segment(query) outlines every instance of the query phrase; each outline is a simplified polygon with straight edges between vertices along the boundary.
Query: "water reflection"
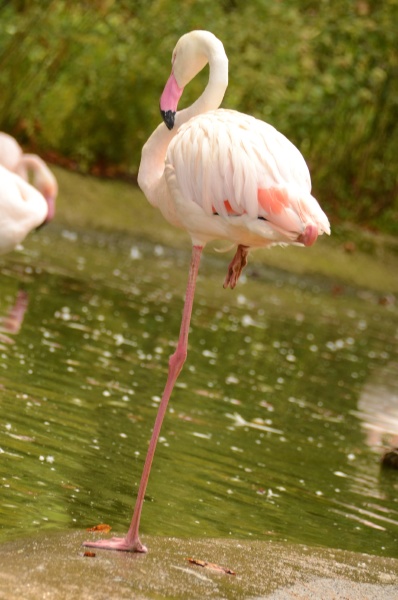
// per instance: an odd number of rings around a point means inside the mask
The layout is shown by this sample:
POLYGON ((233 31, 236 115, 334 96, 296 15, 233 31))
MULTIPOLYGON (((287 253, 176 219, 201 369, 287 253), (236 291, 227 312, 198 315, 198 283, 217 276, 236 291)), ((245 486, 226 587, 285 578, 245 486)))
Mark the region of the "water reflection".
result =
MULTIPOLYGON (((377 298, 354 289, 335 295, 333 282, 253 267, 234 293, 222 289, 226 257, 204 256, 195 302, 188 359, 173 394, 151 475, 142 521, 143 533, 186 536, 224 536, 281 539, 396 556, 398 532, 397 479, 380 477, 378 445, 395 428, 398 314, 394 304, 379 304, 377 298), (383 427, 382 439, 368 438, 383 427), (386 420, 384 401, 388 396, 390 409, 386 420)), ((3 417, 0 425, 1 537, 7 539, 40 528, 85 527, 108 520, 116 531, 125 531, 130 518, 135 494, 167 369, 167 360, 177 341, 189 254, 137 240, 98 233, 51 230, 32 237, 26 250, 2 259, 0 312, 5 315, 20 284, 31 298, 21 330, 11 346, 0 339, 0 390, 3 417)))
POLYGON ((367 443, 373 448, 398 446, 398 363, 394 362, 390 362, 371 374, 363 388, 358 403, 358 409, 355 413, 361 420, 367 443))
POLYGON ((27 309, 29 301, 29 297, 26 291, 22 288, 18 290, 12 306, 4 317, 0 318, 0 340, 6 343, 14 343, 12 338, 9 338, 7 334, 11 334, 15 335, 19 333, 23 322, 25 313, 27 309))

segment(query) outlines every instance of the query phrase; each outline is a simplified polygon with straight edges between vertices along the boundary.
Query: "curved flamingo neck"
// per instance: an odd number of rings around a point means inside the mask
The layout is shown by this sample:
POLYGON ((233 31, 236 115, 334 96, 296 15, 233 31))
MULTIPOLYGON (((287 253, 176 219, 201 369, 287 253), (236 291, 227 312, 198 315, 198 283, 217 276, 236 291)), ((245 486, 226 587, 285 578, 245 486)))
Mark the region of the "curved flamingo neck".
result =
POLYGON ((38 187, 40 187, 41 182, 47 180, 47 175, 48 169, 44 161, 38 156, 34 154, 24 154, 20 158, 16 171, 23 177, 27 180, 27 173, 32 171, 34 184, 38 187))
POLYGON ((220 45, 215 52, 210 52, 208 56, 209 70, 209 79, 206 87, 201 95, 192 105, 181 111, 178 111, 176 115, 176 129, 191 118, 212 110, 218 109, 221 104, 228 85, 228 60, 221 42, 220 45))
POLYGON ((45 170, 46 166, 43 160, 38 156, 34 154, 28 154, 24 153, 21 157, 19 162, 26 168, 42 172, 45 170))
POLYGON ((228 60, 221 42, 216 38, 205 41, 203 50, 209 65, 209 79, 205 89, 199 98, 190 106, 176 113, 174 128, 170 132, 163 122, 157 127, 143 147, 137 182, 153 206, 158 206, 160 198, 158 197, 159 191, 158 187, 161 182, 164 172, 164 161, 169 144, 178 132, 179 127, 192 118, 208 111, 217 109, 221 103, 228 85, 228 60))

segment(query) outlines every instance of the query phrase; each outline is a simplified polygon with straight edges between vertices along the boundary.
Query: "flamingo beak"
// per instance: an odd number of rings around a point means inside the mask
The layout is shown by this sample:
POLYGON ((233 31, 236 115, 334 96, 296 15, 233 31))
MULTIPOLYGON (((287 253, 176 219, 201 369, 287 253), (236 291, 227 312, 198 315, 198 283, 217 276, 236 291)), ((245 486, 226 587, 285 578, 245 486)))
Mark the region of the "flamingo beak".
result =
POLYGON ((54 217, 55 215, 55 198, 52 196, 47 196, 46 198, 48 209, 47 216, 45 220, 46 223, 50 222, 54 217))
POLYGON ((161 115, 164 122, 169 130, 172 130, 174 126, 176 112, 174 112, 170 110, 166 111, 160 110, 161 115))
POLYGON ((164 122, 169 130, 173 129, 175 122, 175 117, 177 110, 178 103, 184 88, 180 88, 177 82, 173 72, 172 72, 166 84, 160 99, 160 112, 164 122))

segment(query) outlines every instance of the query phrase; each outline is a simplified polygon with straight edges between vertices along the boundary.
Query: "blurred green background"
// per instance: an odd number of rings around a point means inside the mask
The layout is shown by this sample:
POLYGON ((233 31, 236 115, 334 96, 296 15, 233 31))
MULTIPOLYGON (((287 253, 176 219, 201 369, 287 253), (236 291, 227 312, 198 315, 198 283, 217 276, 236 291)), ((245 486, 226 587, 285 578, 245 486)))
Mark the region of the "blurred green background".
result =
MULTIPOLYGON (((136 177, 142 145, 159 122, 158 100, 170 70, 171 52, 179 36, 192 29, 209 29, 223 41, 230 61, 230 83, 223 106, 252 114, 274 125, 300 148, 310 167, 315 195, 334 223, 347 220, 394 234, 398 234, 398 32, 398 0, 187 0, 183 3, 176 0, 94 0, 82 2, 63 0, 12 0, 0 2, 0 129, 14 135, 24 147, 38 152, 48 160, 84 172, 108 176, 136 177)), ((206 71, 189 85, 182 100, 187 105, 201 92, 207 77, 206 71)))

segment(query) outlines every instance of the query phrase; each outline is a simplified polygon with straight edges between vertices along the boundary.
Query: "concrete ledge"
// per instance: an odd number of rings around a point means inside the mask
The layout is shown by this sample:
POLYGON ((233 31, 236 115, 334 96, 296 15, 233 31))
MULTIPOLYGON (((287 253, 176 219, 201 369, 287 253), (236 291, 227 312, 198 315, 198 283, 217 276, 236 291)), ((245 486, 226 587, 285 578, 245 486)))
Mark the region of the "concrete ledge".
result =
POLYGON ((147 555, 141 555, 97 550, 92 557, 84 556, 85 549, 80 545, 90 534, 80 532, 48 534, 0 545, 0 597, 9 600, 68 600, 153 599, 166 598, 195 600, 201 598, 221 599, 326 600, 393 600, 398 597, 398 560, 348 552, 269 542, 201 539, 193 540, 142 536, 150 551, 147 555), (188 561, 190 557, 218 565, 234 571, 235 575, 192 564, 188 561))

